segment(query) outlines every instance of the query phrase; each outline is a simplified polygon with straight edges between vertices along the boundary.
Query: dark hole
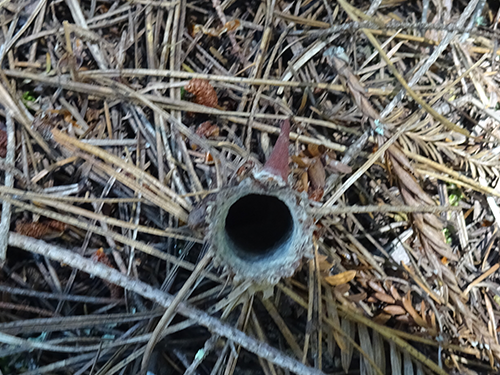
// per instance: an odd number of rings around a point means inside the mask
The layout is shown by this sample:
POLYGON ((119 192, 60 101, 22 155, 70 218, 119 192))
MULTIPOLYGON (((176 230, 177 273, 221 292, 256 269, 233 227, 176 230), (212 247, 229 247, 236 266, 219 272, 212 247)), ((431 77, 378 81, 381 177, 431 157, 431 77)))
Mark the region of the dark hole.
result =
POLYGON ((285 203, 273 196, 251 194, 241 198, 233 204, 229 210, 225 223, 226 233, 236 246, 236 251, 240 257, 251 257, 260 256, 272 253, 278 246, 286 241, 292 233, 293 227, 293 223, 291 214, 285 203))

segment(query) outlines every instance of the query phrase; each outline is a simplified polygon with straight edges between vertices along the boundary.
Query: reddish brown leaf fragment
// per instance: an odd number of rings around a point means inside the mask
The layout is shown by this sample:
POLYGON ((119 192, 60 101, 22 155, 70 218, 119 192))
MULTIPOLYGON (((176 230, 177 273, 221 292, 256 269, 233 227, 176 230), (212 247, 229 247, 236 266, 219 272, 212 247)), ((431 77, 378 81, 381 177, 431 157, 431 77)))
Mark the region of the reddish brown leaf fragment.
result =
POLYGON ((394 298, 389 295, 384 293, 376 292, 373 296, 378 299, 378 300, 389 304, 393 304, 396 302, 394 298))
POLYGON ((286 182, 288 178, 289 170, 289 154, 288 150, 289 146, 290 122, 287 118, 282 124, 280 134, 278 138, 271 154, 264 166, 264 170, 270 173, 280 177, 286 182))
POLYGON ((327 54, 327 62, 337 71, 342 82, 348 89, 353 99, 360 110, 364 115, 372 119, 378 119, 380 116, 376 109, 373 107, 368 99, 365 88, 363 87, 358 78, 352 71, 349 65, 343 60, 339 58, 332 53, 327 54))
POLYGON ((310 199, 317 202, 321 201, 322 198, 324 194, 324 189, 320 188, 310 191, 308 195, 310 199))
POLYGON ((393 285, 391 285, 390 288, 390 292, 392 296, 396 301, 400 301, 401 299, 401 297, 398 292, 395 286, 393 285))
POLYGON ((312 159, 311 164, 308 169, 309 179, 310 179, 311 187, 315 190, 320 189, 324 189, 326 181, 326 175, 324 167, 319 156, 312 159))
POLYGON ((307 157, 292 155, 294 156, 291 156, 292 161, 298 165, 298 167, 303 168, 307 168, 310 164, 310 158, 307 158, 307 157))
POLYGON ((391 319, 391 315, 383 312, 373 318, 373 321, 376 323, 383 325, 386 323, 391 319))

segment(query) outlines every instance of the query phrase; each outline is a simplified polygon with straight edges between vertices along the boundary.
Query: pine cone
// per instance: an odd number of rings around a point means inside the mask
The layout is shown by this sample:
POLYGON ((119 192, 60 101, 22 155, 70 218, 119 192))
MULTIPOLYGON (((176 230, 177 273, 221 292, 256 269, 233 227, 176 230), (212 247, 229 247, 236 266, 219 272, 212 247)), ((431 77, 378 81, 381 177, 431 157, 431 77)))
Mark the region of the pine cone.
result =
POLYGON ((211 84, 206 80, 196 78, 189 81, 187 85, 186 85, 184 89, 195 96, 194 102, 198 104, 213 108, 218 108, 218 99, 217 94, 215 90, 211 84))
POLYGON ((66 228, 66 224, 53 220, 46 222, 28 222, 16 221, 16 232, 20 234, 38 239, 45 239, 54 238, 60 236, 66 228))

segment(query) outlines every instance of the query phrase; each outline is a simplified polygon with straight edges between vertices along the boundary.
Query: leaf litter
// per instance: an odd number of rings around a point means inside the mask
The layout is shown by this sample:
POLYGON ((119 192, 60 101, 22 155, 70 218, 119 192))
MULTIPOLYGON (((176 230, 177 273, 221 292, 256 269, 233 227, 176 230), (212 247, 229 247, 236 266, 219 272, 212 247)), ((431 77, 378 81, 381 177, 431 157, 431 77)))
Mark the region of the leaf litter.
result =
POLYGON ((5 374, 22 373, 135 374, 139 373, 234 374, 326 374, 352 371, 364 374, 496 374, 500 367, 498 332, 500 312, 498 236, 499 120, 498 3, 491 1, 352 1, 184 2, 90 2, 34 0, 2 2, 0 113, 1 224, 0 253, 0 371, 5 374), (314 219, 313 258, 305 259, 295 275, 262 292, 250 282, 237 283, 210 259, 210 245, 192 222, 194 209, 200 222, 207 216, 199 202, 240 181, 265 163, 283 120, 291 124, 289 148, 290 186, 308 199, 314 219))

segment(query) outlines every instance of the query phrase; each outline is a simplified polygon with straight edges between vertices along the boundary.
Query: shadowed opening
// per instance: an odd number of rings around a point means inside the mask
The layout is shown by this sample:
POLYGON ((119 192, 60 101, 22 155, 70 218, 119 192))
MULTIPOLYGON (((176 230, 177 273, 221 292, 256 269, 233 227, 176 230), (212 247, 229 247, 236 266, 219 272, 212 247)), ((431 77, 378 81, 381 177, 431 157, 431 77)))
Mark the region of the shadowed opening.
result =
POLYGON ((228 212, 225 223, 225 229, 228 236, 232 241, 235 246, 235 250, 240 257, 252 257, 263 256, 271 254, 283 244, 291 237, 293 230, 293 219, 289 209, 286 204, 276 197, 265 195, 249 194, 236 201, 231 207, 228 212))

